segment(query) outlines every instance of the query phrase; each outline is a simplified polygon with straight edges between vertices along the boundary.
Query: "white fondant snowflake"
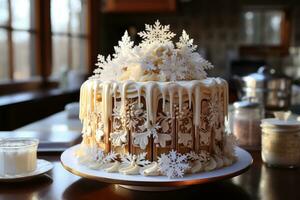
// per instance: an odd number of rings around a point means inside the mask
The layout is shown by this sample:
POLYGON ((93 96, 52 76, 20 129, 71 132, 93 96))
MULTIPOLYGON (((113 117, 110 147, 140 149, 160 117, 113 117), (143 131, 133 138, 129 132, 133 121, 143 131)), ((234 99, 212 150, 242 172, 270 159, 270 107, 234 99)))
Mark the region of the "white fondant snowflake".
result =
POLYGON ((157 20, 154 25, 145 24, 145 31, 139 32, 138 34, 143 40, 141 44, 143 45, 144 44, 146 45, 154 43, 159 43, 163 44, 171 40, 175 35, 174 33, 170 31, 170 26, 168 25, 161 25, 159 21, 157 20))
POLYGON ((126 143, 127 143, 127 133, 122 131, 117 131, 110 134, 110 139, 113 146, 121 146, 126 143))
POLYGON ((97 145, 95 145, 91 147, 87 147, 88 150, 87 155, 91 155, 92 156, 92 160, 96 162, 101 162, 105 156, 104 151, 96 146, 97 145))
POLYGON ((103 71, 106 67, 106 66, 110 64, 111 60, 111 56, 110 55, 106 56, 108 57, 106 58, 102 55, 99 54, 97 57, 97 63, 95 64, 98 68, 97 67, 94 71, 95 74, 100 74, 102 73, 102 69, 103 71))
POLYGON ((187 156, 176 152, 176 151, 173 150, 168 153, 170 154, 161 154, 161 157, 158 158, 159 168, 160 172, 170 178, 180 177, 184 177, 183 176, 186 170, 190 168, 190 167, 187 161, 187 156))
POLYGON ((136 164, 141 167, 143 167, 150 164, 151 162, 148 160, 146 158, 147 153, 145 152, 142 153, 138 155, 128 154, 122 154, 121 156, 121 160, 123 164, 132 165, 132 164, 136 164))
POLYGON ((117 57, 119 54, 129 52, 127 51, 131 51, 134 44, 133 40, 132 42, 129 36, 127 31, 125 31, 124 35, 122 37, 121 41, 118 42, 118 46, 115 46, 114 48, 115 52, 114 57, 117 57))
POLYGON ((185 30, 184 31, 183 29, 182 34, 179 39, 179 42, 176 43, 177 48, 182 49, 184 48, 191 51, 195 51, 197 49, 197 45, 194 45, 193 43, 193 39, 190 39, 188 34, 187 34, 185 30))
POLYGON ((148 128, 148 132, 154 137, 152 138, 157 138, 158 136, 158 131, 161 127, 158 123, 154 126, 150 126, 152 127, 148 128))
POLYGON ((133 135, 133 141, 134 145, 136 145, 140 147, 141 149, 145 149, 148 144, 150 135, 151 135, 151 132, 147 131, 145 132, 139 133, 135 133, 131 134, 133 135))
POLYGON ((106 155, 102 161, 103 165, 104 164, 115 161, 117 158, 118 153, 117 153, 113 151, 110 152, 106 155))

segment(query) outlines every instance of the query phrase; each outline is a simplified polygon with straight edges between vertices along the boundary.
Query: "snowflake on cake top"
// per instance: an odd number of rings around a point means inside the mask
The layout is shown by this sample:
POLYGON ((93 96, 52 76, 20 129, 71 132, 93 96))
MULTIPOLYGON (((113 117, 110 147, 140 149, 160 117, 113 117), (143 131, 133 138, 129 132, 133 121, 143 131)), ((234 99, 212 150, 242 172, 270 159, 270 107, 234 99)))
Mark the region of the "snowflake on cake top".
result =
POLYGON ((145 24, 145 31, 139 32, 138 34, 143 40, 141 44, 142 45, 148 45, 154 43, 159 43, 164 44, 172 39, 176 34, 170 31, 170 26, 168 25, 161 25, 159 21, 157 20, 154 25, 145 24))
POLYGON ((187 156, 176 152, 176 151, 173 150, 168 153, 170 154, 161 154, 161 155, 158 160, 159 167, 159 171, 170 178, 183 177, 184 174, 190 167, 187 161, 187 156))
POLYGON ((96 65, 99 68, 94 71, 95 75, 93 78, 98 78, 105 81, 117 80, 121 81, 125 80, 142 81, 167 81, 190 80, 197 80, 204 79, 208 76, 205 70, 213 68, 213 66, 210 62, 206 60, 196 51, 197 47, 187 33, 183 30, 178 42, 175 45, 171 40, 175 35, 170 29, 170 25, 163 25, 157 20, 154 25, 145 24, 145 31, 139 32, 138 35, 142 38, 142 42, 138 45, 134 46, 127 31, 125 33, 118 45, 114 47, 115 53, 111 56, 106 57, 99 55, 96 65))
POLYGON ((194 40, 189 38, 189 36, 186 32, 185 30, 182 31, 182 35, 179 39, 179 42, 176 43, 176 45, 179 49, 183 49, 186 48, 187 50, 194 51, 197 49, 197 45, 194 45, 193 42, 194 40))

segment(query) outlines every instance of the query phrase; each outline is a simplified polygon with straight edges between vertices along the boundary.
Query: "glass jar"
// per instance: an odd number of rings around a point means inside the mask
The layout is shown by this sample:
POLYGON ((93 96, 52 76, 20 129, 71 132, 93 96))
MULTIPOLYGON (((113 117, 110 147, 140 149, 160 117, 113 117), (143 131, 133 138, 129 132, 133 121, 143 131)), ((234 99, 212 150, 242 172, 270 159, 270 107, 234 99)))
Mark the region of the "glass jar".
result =
POLYGON ((9 176, 14 176, 28 173, 32 172, 36 170, 37 164, 37 148, 39 143, 38 139, 28 138, 8 138, 6 139, 1 139, 0 142, 0 176, 4 177, 9 176))
POLYGON ((254 98, 247 98, 239 102, 235 102, 233 105, 234 107, 232 119, 232 126, 234 135, 237 137, 238 145, 249 149, 259 149, 261 145, 261 130, 260 126, 261 120, 263 116, 263 110, 262 106, 258 103, 256 102, 254 98))
POLYGON ((261 124, 262 130, 262 159, 268 166, 283 167, 292 168, 300 166, 300 122, 294 120, 290 120, 274 118, 263 119, 261 124))

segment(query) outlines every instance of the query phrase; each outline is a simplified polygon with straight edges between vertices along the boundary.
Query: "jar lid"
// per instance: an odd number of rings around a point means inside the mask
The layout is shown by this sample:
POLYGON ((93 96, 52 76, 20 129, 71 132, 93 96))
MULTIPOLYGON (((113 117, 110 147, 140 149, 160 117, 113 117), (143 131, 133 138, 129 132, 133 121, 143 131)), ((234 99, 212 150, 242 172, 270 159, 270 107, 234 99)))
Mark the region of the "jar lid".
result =
POLYGON ((300 122, 295 120, 282 120, 275 118, 265 118, 267 119, 262 119, 262 126, 266 125, 267 126, 285 127, 300 127, 300 122))
POLYGON ((233 104, 234 108, 238 109, 243 108, 256 108, 260 106, 261 105, 257 102, 255 97, 245 97, 241 100, 243 101, 234 102, 236 103, 233 104))
POLYGON ((288 119, 291 113, 290 111, 286 112, 274 112, 275 118, 267 118, 262 120, 262 122, 261 127, 278 128, 284 128, 288 129, 292 128, 295 129, 299 129, 300 127, 300 122, 296 120, 292 120, 288 119))

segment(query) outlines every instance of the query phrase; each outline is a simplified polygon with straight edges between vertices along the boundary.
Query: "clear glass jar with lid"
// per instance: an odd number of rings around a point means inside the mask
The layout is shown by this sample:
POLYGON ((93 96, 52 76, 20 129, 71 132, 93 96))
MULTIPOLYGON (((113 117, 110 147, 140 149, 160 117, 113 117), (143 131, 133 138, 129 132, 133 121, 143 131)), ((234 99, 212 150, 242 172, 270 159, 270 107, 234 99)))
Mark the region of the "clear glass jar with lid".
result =
POLYGON ((250 149, 260 149, 261 145, 261 130, 260 125, 262 117, 263 119, 264 113, 263 106, 259 104, 255 98, 251 97, 247 97, 242 100, 233 104, 234 109, 232 115, 232 126, 234 135, 237 137, 238 145, 250 149))
POLYGON ((292 168, 296 167, 300 167, 300 122, 292 119, 288 119, 289 112, 274 112, 275 118, 271 118, 263 119, 261 124, 262 130, 262 158, 263 162, 269 166, 282 167, 292 168))

